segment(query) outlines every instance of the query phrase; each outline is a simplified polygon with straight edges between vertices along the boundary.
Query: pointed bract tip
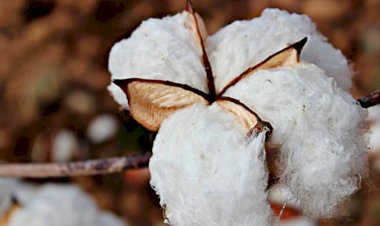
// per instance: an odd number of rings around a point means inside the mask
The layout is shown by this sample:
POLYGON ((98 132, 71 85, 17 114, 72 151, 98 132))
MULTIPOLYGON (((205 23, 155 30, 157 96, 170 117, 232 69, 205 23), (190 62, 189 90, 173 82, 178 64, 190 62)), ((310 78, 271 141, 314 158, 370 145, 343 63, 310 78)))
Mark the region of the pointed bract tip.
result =
POLYGON ((299 56, 308 39, 309 38, 305 37, 304 38, 297 42, 293 44, 293 48, 296 49, 296 50, 299 56))
POLYGON ((190 0, 186 0, 186 5, 185 10, 190 13, 193 14, 194 12, 192 5, 192 1, 190 0))
POLYGON ((118 86, 123 89, 123 87, 129 83, 130 81, 130 79, 116 79, 111 81, 118 86))

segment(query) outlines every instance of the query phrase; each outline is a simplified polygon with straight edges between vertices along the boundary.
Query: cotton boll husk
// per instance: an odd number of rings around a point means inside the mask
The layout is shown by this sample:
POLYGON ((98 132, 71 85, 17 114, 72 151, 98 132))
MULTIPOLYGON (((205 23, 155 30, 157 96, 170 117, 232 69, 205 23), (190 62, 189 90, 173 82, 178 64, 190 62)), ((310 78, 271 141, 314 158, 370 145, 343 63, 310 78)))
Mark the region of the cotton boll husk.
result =
POLYGON ((334 77, 343 89, 348 90, 351 86, 351 72, 347 61, 343 54, 326 41, 326 38, 318 32, 314 23, 307 16, 290 13, 276 9, 265 9, 260 17, 247 21, 237 21, 223 28, 207 39, 206 47, 213 70, 216 77, 216 88, 219 92, 230 81, 247 69, 261 62, 269 56, 293 43, 299 41, 305 37, 309 37, 301 55, 301 59, 315 64, 325 71, 328 76, 334 77))
POLYGON ((266 198, 267 174, 264 163, 265 159, 264 143, 265 139, 265 131, 247 140, 245 128, 234 116, 214 103, 211 107, 196 104, 176 112, 163 121, 153 146, 153 155, 150 161, 149 167, 151 174, 151 184, 160 197, 160 203, 166 210, 167 223, 177 226, 203 225, 212 226, 232 226, 271 225, 272 214, 266 198))
POLYGON ((20 209, 13 213, 9 221, 8 226, 68 226, 126 226, 121 220, 107 212, 100 211, 96 206, 93 200, 86 194, 77 187, 69 185, 59 185, 49 184, 41 186, 35 186, 12 179, 0 179, 1 193, 0 192, 1 206, 8 208, 12 204, 8 201, 12 195, 20 204, 20 209))
POLYGON ((361 108, 349 94, 339 88, 334 80, 326 76, 323 71, 314 65, 301 62, 297 67, 285 67, 269 70, 263 70, 256 72, 229 89, 225 95, 238 99, 247 105, 263 119, 269 122, 273 127, 273 132, 268 144, 273 147, 277 147, 281 152, 282 182, 286 184, 294 195, 298 199, 305 214, 314 217, 329 217, 338 214, 337 209, 347 197, 359 188, 362 177, 367 176, 367 153, 364 136, 367 129, 365 119, 367 115, 367 110, 361 108))
MULTIPOLYGON (((206 78, 206 73, 203 66, 201 46, 195 28, 194 21, 190 13, 185 11, 170 17, 166 17, 162 19, 150 19, 143 22, 132 34, 130 38, 122 40, 114 45, 110 53, 109 62, 109 69, 112 75, 112 79, 117 79, 138 78, 167 80, 178 83, 186 84, 208 93, 206 78)), ((120 88, 111 83, 108 89, 119 103, 124 107, 127 106, 126 97, 122 95, 122 92, 120 88)), ((201 35, 207 36, 205 33, 201 35)))

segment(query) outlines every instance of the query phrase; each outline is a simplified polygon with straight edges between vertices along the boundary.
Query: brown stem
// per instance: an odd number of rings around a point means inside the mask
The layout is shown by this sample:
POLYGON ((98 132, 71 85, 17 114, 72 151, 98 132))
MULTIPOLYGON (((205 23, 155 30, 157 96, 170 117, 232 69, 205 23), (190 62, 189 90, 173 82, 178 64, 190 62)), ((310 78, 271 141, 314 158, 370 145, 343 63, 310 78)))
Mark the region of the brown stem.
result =
POLYGON ((380 90, 373 92, 366 96, 364 96, 358 99, 358 101, 361 107, 366 108, 368 108, 375 105, 380 104, 380 90))
POLYGON ((120 157, 100 159, 91 160, 75 162, 61 163, 45 163, 40 164, 30 163, 22 164, 16 163, 4 164, 0 164, 0 176, 5 177, 34 178, 63 177, 83 176, 92 175, 96 175, 114 173, 118 173, 128 169, 134 169, 147 167, 152 153, 144 153, 126 157, 120 157))

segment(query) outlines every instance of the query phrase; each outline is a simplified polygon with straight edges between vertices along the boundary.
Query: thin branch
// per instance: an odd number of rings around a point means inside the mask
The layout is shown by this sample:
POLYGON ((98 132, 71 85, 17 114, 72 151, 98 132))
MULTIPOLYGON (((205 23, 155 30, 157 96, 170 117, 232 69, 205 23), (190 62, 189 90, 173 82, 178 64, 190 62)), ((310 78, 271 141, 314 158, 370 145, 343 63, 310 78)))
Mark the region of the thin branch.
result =
POLYGON ((366 96, 364 96, 358 99, 359 104, 364 108, 368 108, 375 105, 380 104, 380 90, 373 92, 366 96))
MULTIPOLYGON (((62 163, 44 163, 40 164, 28 163, 23 164, 18 163, 0 164, 0 177, 38 178, 59 177, 87 176, 90 175, 95 175, 115 173, 119 173, 125 170, 143 168, 148 166, 151 153, 144 153, 126 157, 120 157, 101 159, 74 162, 62 163)), ((380 90, 358 99, 359 104, 364 108, 367 108, 375 105, 380 104, 380 90)))
POLYGON ((152 153, 144 153, 126 157, 120 157, 100 159, 91 160, 75 162, 61 163, 46 163, 38 164, 28 163, 22 164, 16 163, 4 164, 0 164, 0 176, 5 177, 34 178, 63 177, 83 176, 92 175, 108 174, 113 173, 118 173, 128 169, 134 169, 147 167, 152 153))

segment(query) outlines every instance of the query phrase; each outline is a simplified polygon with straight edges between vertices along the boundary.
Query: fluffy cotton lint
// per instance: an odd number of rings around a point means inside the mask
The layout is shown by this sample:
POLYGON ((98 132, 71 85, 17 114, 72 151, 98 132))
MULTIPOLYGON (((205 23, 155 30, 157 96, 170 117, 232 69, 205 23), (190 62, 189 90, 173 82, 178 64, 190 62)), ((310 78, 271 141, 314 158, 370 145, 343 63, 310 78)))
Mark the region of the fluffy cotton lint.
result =
POLYGON ((165 208, 166 223, 177 226, 193 226, 197 225, 218 226, 234 226, 271 225, 271 211, 266 198, 267 174, 264 164, 265 158, 264 142, 266 133, 261 133, 247 140, 245 129, 234 119, 232 114, 215 104, 208 106, 197 104, 171 114, 162 124, 153 146, 153 155, 150 161, 151 184, 160 197, 160 204, 165 208))
POLYGON ((253 66, 265 59, 272 54, 308 36, 308 40, 301 54, 301 59, 315 64, 324 70, 328 76, 334 77, 343 89, 348 90, 351 85, 351 75, 348 63, 341 51, 336 49, 318 32, 314 23, 306 15, 292 14, 276 9, 265 9, 260 17, 245 21, 237 21, 227 26, 208 38, 206 45, 207 50, 216 79, 216 89, 219 91, 230 81, 248 68, 253 66))
POLYGON ((287 191, 287 187, 284 187, 279 184, 275 184, 277 185, 272 186, 269 191, 268 198, 271 204, 282 206, 282 212, 276 217, 276 221, 279 222, 279 226, 316 226, 317 224, 315 220, 309 218, 302 215, 299 211, 300 206, 297 200, 287 191), (289 213, 286 212, 289 211, 289 213))
POLYGON ((366 174, 367 164, 367 152, 364 138, 366 110, 361 108, 349 94, 339 88, 334 79, 327 77, 322 70, 314 65, 301 63, 297 66, 257 71, 228 90, 225 95, 238 99, 247 105, 263 119, 271 123, 273 127, 273 132, 268 144, 273 147, 278 148, 281 153, 282 180, 289 188, 294 195, 298 199, 305 214, 314 217, 327 217, 336 215, 337 209, 348 196, 356 191, 360 185, 362 176, 366 174))
POLYGON ((369 144, 370 148, 375 151, 380 151, 380 105, 375 106, 371 107, 368 109, 369 113, 369 118, 368 116, 371 126, 370 124, 370 129, 369 144))
POLYGON ((21 183, 15 180, 7 179, 0 179, 0 185, 1 193, 0 193, 2 213, 11 206, 10 197, 13 196, 19 203, 19 208, 13 212, 9 219, 7 226, 95 226, 125 226, 125 223, 110 213, 101 211, 90 197, 78 188, 70 185, 58 185, 50 184, 37 187, 25 183, 21 183))
MULTIPOLYGON (((109 69, 112 75, 112 79, 122 79, 133 78, 156 79, 167 80, 178 83, 186 84, 208 93, 206 78, 206 73, 203 66, 202 57, 202 51, 197 34, 192 16, 187 11, 174 16, 161 19, 150 19, 142 23, 132 34, 130 38, 122 40, 114 45, 110 53, 109 62, 109 69)), ((117 102, 126 108, 128 107, 127 100, 124 94, 120 88, 112 83, 108 88, 117 102)))

